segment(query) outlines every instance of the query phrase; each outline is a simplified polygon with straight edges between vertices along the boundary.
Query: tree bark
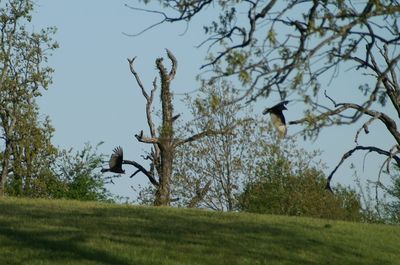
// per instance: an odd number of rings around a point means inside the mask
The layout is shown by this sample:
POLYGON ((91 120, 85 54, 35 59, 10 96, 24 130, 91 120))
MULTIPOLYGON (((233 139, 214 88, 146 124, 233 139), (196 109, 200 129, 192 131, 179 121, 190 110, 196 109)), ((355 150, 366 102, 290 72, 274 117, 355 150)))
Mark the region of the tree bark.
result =
POLYGON ((175 58, 170 51, 167 50, 168 56, 172 62, 172 68, 169 74, 162 63, 162 58, 158 58, 155 62, 161 78, 161 92, 162 114, 162 125, 160 135, 159 143, 161 155, 161 174, 159 174, 159 185, 157 188, 156 197, 154 203, 157 206, 166 206, 170 205, 170 187, 172 175, 172 170, 175 148, 173 140, 174 139, 173 120, 173 108, 170 87, 170 82, 175 76, 177 64, 175 58))
POLYGON ((9 169, 10 155, 9 145, 10 144, 6 143, 5 151, 4 151, 2 164, 2 168, 0 176, 0 197, 3 197, 5 194, 5 185, 9 171, 7 170, 9 169))

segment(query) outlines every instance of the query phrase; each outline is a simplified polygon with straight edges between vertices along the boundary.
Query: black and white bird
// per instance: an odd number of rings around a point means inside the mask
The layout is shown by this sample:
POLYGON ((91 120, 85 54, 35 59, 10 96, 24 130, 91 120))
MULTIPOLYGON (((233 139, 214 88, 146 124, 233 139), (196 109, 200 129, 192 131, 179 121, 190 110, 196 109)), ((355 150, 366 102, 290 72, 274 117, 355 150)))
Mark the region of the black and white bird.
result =
POLYGON ((113 154, 111 156, 109 160, 109 168, 102 169, 101 172, 111 172, 121 174, 125 173, 125 170, 122 169, 123 155, 123 151, 122 147, 118 146, 113 150, 113 154))
POLYGON ((287 128, 285 118, 283 114, 283 110, 287 110, 288 109, 284 106, 290 101, 283 101, 270 108, 267 108, 261 113, 265 115, 268 113, 270 114, 272 122, 277 131, 280 138, 284 138, 286 136, 287 132, 287 128))

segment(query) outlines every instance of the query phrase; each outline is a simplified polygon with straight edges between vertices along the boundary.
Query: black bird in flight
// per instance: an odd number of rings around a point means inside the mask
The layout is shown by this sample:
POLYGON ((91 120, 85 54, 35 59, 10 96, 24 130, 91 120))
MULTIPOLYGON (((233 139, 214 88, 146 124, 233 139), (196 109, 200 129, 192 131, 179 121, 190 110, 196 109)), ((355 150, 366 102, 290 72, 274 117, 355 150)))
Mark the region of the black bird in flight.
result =
POLYGON ((284 106, 290 101, 283 101, 270 108, 267 108, 261 113, 265 115, 270 112, 271 119, 274 126, 278 132, 278 134, 280 138, 284 138, 285 137, 287 132, 287 128, 285 118, 283 114, 283 110, 287 110, 288 109, 284 106))
POLYGON ((113 154, 111 156, 109 160, 109 168, 102 169, 101 172, 111 172, 121 174, 125 173, 125 170, 122 169, 123 155, 123 149, 119 146, 113 150, 113 154))

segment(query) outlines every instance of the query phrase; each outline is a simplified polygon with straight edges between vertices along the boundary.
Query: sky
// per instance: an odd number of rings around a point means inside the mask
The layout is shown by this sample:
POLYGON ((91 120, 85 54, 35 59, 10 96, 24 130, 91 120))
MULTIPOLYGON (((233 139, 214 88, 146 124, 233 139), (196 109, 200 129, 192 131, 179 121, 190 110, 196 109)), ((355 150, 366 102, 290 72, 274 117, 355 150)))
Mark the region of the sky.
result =
MULTIPOLYGON (((135 67, 148 91, 151 89, 152 82, 157 73, 154 62, 160 56, 166 57, 165 48, 171 49, 178 61, 178 71, 172 86, 177 112, 184 113, 186 109, 180 101, 185 93, 195 90, 200 85, 195 79, 204 60, 207 50, 195 47, 204 39, 202 25, 210 21, 208 16, 197 17, 191 24, 186 32, 186 24, 162 24, 136 37, 126 36, 138 32, 160 19, 156 14, 135 11, 126 7, 124 3, 139 6, 138 1, 72 0, 67 1, 55 0, 37 0, 32 23, 34 31, 45 27, 54 26, 58 29, 54 39, 61 45, 49 59, 49 65, 54 68, 53 83, 38 101, 42 115, 49 115, 55 128, 54 144, 62 148, 73 148, 79 151, 87 141, 94 145, 104 140, 99 149, 100 153, 111 154, 112 149, 119 145, 123 147, 125 159, 143 162, 141 156, 147 148, 135 140, 134 135, 141 130, 148 131, 144 113, 145 101, 133 76, 130 72, 127 59, 136 56, 135 67)), ((323 152, 321 158, 327 166, 327 175, 339 161, 343 153, 354 147, 354 136, 358 127, 343 126, 324 130, 316 141, 312 142, 299 139, 299 145, 309 150, 319 149, 323 152)), ((113 194, 133 198, 134 192, 130 186, 144 185, 148 180, 140 173, 130 180, 127 175, 115 180, 115 184, 108 186, 113 194)), ((364 155, 360 153, 352 159, 363 178, 376 176, 384 158, 371 154, 363 162, 364 155)), ((394 144, 382 125, 377 124, 370 127, 371 133, 367 136, 361 135, 360 140, 368 145, 377 144, 383 148, 389 148, 394 144)), ((329 89, 333 90, 338 101, 349 99, 349 91, 355 91, 348 86, 355 84, 354 76, 346 72, 329 84, 329 89)), ((349 169, 349 161, 340 168, 334 178, 334 183, 352 184, 350 177, 353 171, 349 169)), ((301 112, 289 110, 285 113, 288 121, 301 118, 301 112)), ((271 99, 263 99, 259 104, 265 107, 278 103, 271 99)), ((289 127, 289 135, 300 131, 300 126, 289 127)), ((127 172, 133 172, 134 168, 126 168, 127 172)), ((169 67, 168 60, 164 63, 169 67)), ((328 81, 324 83, 328 88, 328 81)))

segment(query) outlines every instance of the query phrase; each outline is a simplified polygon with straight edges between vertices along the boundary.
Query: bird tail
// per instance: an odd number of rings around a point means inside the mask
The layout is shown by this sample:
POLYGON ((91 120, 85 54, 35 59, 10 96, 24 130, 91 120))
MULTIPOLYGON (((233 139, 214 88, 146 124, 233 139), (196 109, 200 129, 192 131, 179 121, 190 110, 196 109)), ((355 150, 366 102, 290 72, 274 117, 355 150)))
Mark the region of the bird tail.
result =
POLYGON ((110 169, 104 168, 102 168, 101 171, 102 173, 110 171, 110 169))

